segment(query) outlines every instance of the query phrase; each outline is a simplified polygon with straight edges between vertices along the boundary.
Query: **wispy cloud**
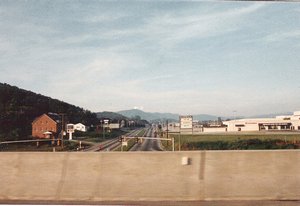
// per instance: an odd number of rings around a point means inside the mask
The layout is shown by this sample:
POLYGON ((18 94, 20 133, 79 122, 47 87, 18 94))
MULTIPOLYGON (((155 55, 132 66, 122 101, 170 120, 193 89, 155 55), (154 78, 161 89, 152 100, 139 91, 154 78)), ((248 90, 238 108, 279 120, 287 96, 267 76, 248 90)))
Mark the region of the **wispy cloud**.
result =
POLYGON ((239 28, 237 23, 241 21, 243 16, 253 13, 262 8, 265 4, 259 3, 244 7, 219 12, 199 14, 195 15, 196 14, 191 15, 187 14, 181 16, 176 14, 167 14, 163 16, 155 17, 149 20, 148 25, 146 25, 146 31, 151 31, 151 33, 147 32, 152 35, 156 35, 161 38, 162 43, 166 41, 170 43, 174 43, 183 41, 188 40, 192 38, 203 38, 215 36, 235 31, 239 28))
MULTIPOLYGON (((283 94, 276 93, 268 86, 273 84, 285 90, 293 91, 293 86, 299 82, 293 77, 300 73, 297 67, 299 60, 295 57, 300 51, 296 49, 291 50, 289 54, 280 60, 277 53, 265 47, 261 50, 261 44, 252 44, 253 39, 261 38, 261 34, 268 35, 264 38, 264 42, 276 42, 299 39, 300 32, 298 18, 281 18, 283 14, 278 12, 280 4, 244 2, 209 2, 185 1, 181 2, 165 1, 130 1, 125 3, 106 1, 97 1, 87 5, 80 0, 67 7, 64 3, 43 3, 37 4, 30 2, 22 3, 18 2, 0 4, 0 80, 84 107, 93 111, 110 110, 115 111, 141 105, 148 111, 168 111, 182 113, 196 113, 202 111, 215 114, 225 110, 245 111, 257 102, 262 102, 267 105, 268 101, 277 102, 283 94), (280 76, 283 67, 288 75, 283 82, 280 76), (261 58, 268 49, 268 59, 261 58), (269 22, 277 22, 278 18, 282 22, 270 25, 269 22), (270 73, 278 74, 269 78, 270 73), (288 19, 288 27, 283 23, 288 19), (260 88, 264 88, 263 92, 259 92, 260 88)), ((286 6, 287 12, 294 17, 299 17, 295 9, 286 6)), ((262 108, 266 109, 268 106, 258 105, 262 108)), ((293 99, 286 94, 287 99, 293 99)))
POLYGON ((108 11, 100 14, 99 13, 97 14, 93 13, 86 16, 82 19, 77 20, 80 22, 89 23, 97 24, 100 23, 110 23, 114 21, 116 21, 129 16, 129 14, 123 13, 111 13, 108 11))
POLYGON ((3 56, 6 53, 8 53, 16 50, 15 45, 11 42, 5 39, 0 37, 0 51, 2 54, 3 56))
MULTIPOLYGON (((145 42, 154 42, 164 47, 169 47, 187 40, 204 38, 217 36, 232 32, 241 29, 239 24, 243 19, 243 17, 253 13, 263 8, 266 4, 262 3, 256 3, 249 6, 243 6, 239 8, 235 8, 217 12, 207 12, 203 11, 198 13, 194 10, 185 12, 180 14, 172 12, 165 12, 165 14, 153 14, 148 17, 139 17, 145 19, 139 24, 134 27, 120 28, 117 26, 107 30, 102 30, 100 27, 91 34, 74 37, 66 40, 66 42, 73 42, 80 41, 80 42, 96 40, 111 40, 120 39, 133 41, 133 37, 136 41, 140 41, 142 45, 145 42)), ((102 15, 92 18, 88 18, 83 21, 94 22, 103 22, 117 20, 124 18, 126 15, 121 13, 116 15, 116 17, 112 17, 111 14, 102 15)))
POLYGON ((266 42, 277 42, 293 39, 300 39, 300 30, 295 30, 291 31, 288 31, 278 32, 270 34, 263 38, 266 42))
POLYGON ((116 72, 121 72, 121 70, 126 68, 126 64, 128 64, 127 60, 123 58, 117 57, 114 55, 110 55, 112 56, 99 57, 92 62, 87 65, 83 68, 81 72, 86 73, 93 75, 97 75, 100 78, 110 74, 114 74, 116 72))

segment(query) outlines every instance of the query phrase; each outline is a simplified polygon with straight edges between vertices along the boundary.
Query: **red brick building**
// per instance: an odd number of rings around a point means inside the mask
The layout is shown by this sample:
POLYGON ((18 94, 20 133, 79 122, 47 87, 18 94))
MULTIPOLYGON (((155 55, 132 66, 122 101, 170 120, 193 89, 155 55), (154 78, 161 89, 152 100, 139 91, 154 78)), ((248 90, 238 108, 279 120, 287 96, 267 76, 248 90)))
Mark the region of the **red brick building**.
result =
POLYGON ((48 113, 50 114, 44 114, 36 118, 32 123, 32 136, 36 138, 50 138, 57 137, 61 130, 61 123, 60 116, 56 114, 52 113, 48 113))

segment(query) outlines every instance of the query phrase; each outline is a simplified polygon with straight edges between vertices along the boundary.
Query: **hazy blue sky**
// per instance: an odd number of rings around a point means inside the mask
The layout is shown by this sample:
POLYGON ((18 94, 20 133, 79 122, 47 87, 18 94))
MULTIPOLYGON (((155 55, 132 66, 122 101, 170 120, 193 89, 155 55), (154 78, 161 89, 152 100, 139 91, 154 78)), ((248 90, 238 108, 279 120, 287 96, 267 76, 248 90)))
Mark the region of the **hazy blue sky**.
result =
POLYGON ((252 115, 300 110, 300 3, 265 3, 243 2, 193 1, 46 1, 10 1, 0 0, 0 81, 71 103, 95 112, 102 111, 116 111, 138 107, 150 112, 170 112, 184 114, 196 114, 204 113, 218 115, 233 115, 233 111, 237 111, 235 115, 252 115))

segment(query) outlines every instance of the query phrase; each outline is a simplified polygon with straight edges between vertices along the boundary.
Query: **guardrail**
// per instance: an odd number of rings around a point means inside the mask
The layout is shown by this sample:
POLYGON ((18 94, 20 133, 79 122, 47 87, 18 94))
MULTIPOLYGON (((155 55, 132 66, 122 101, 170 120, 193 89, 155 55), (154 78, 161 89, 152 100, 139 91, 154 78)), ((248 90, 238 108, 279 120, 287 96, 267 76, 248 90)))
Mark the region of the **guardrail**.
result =
POLYGON ((51 141, 61 141, 61 139, 37 139, 35 140, 24 140, 10 141, 6 141, 0 142, 0 146, 2 144, 8 144, 21 143, 36 142, 51 141))

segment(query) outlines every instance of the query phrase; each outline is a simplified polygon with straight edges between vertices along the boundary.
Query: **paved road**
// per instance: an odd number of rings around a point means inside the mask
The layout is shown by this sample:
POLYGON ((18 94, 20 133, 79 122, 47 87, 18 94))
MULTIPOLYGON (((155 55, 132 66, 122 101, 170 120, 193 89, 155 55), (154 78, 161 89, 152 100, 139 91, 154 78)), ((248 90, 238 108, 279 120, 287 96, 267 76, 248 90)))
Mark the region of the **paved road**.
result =
POLYGON ((92 146, 83 150, 85 152, 92 152, 107 151, 111 151, 118 146, 119 146, 120 142, 119 144, 118 138, 114 138, 114 139, 107 140, 103 142, 96 143, 92 143, 92 146))
MULTIPOLYGON (((107 140, 102 142, 94 143, 89 142, 85 142, 86 144, 88 143, 93 146, 83 150, 85 152, 93 152, 108 151, 112 151, 117 148, 120 147, 121 143, 119 141, 119 137, 116 138, 107 140)), ((136 134, 140 131, 138 130, 134 130, 125 135, 127 136, 131 136, 136 134)), ((83 140, 82 142, 84 143, 83 140)))
MULTIPOLYGON (((145 139, 141 142, 140 142, 133 146, 131 150, 129 151, 163 151, 161 144, 159 140, 147 139, 145 139)), ((155 136, 155 129, 153 127, 149 127, 145 133, 144 137, 149 137, 154 138, 155 136)))
MULTIPOLYGON (((88 152, 110 151, 111 151, 120 146, 119 138, 115 138, 113 139, 98 143, 88 143, 92 145, 92 146, 88 148, 83 150, 83 151, 88 152)), ((143 141, 136 144, 132 147, 130 151, 163 151, 160 140, 143 140, 143 141)), ((143 136, 148 137, 150 137, 154 138, 155 136, 155 128, 153 127, 148 127, 150 128, 146 128, 146 130, 143 136)), ((125 136, 137 136, 140 132, 143 129, 138 129, 133 131, 132 131, 125 136)), ((84 143, 84 141, 81 142, 84 143)))

